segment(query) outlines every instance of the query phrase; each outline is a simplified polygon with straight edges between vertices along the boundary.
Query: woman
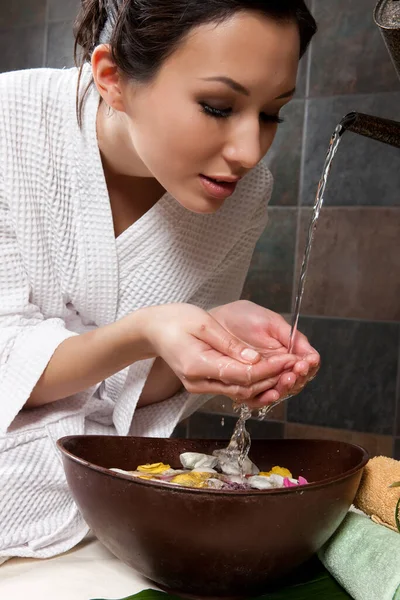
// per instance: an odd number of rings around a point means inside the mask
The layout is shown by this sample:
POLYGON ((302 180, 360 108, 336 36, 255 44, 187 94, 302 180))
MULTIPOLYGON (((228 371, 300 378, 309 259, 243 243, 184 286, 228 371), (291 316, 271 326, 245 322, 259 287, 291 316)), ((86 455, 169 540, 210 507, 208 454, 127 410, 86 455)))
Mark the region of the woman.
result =
POLYGON ((167 436, 211 394, 223 394, 256 408, 299 391, 318 369, 319 356, 299 333, 292 355, 288 353, 289 327, 279 315, 247 302, 238 301, 255 244, 266 223, 266 206, 272 190, 271 176, 260 161, 272 143, 280 119, 279 112, 294 94, 298 62, 315 31, 315 23, 302 0, 125 0, 85 0, 77 22, 76 40, 81 49, 81 70, 37 70, 0 76, 1 163, 0 184, 0 375, 1 410, 0 471, 4 484, 0 491, 0 556, 48 557, 73 547, 88 531, 69 494, 54 441, 69 433, 167 436))

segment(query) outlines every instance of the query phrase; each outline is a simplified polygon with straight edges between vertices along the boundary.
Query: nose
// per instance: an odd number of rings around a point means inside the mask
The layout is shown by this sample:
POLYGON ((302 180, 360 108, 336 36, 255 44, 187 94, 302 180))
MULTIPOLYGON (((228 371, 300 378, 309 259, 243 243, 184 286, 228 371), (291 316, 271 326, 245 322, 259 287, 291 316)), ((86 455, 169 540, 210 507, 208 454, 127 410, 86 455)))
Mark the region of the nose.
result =
POLYGON ((272 132, 272 128, 268 128, 269 131, 262 131, 259 120, 250 124, 248 121, 236 126, 234 130, 230 132, 230 136, 224 147, 223 156, 227 162, 235 163, 243 169, 249 170, 255 167, 267 152, 273 141, 276 129, 272 132))

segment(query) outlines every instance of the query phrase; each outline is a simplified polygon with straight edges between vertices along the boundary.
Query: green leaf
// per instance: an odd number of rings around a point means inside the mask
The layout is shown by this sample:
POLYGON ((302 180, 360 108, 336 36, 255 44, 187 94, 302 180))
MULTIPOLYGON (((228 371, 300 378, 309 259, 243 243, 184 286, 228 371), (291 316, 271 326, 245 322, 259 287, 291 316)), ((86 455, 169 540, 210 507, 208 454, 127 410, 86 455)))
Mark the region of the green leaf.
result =
POLYGON ((275 589, 258 597, 257 600, 350 600, 352 599, 323 566, 318 559, 314 558, 301 567, 298 571, 288 578, 286 584, 275 589))
MULTIPOLYGON (((161 591, 151 589, 147 589, 142 591, 138 593, 125 598, 119 600, 122 600, 162 600, 181 600, 176 596, 165 593, 161 591)), ((104 599, 92 599, 95 600, 106 600, 104 599)))
POLYGON ((395 511, 395 519, 398 530, 400 533, 400 498, 399 501, 397 503, 395 511))
POLYGON ((400 487, 400 480, 399 482, 395 482, 390 485, 389 484, 389 488, 393 488, 400 487))
MULTIPOLYGON (((255 600, 351 600, 351 596, 346 593, 323 566, 319 559, 314 558, 292 575, 287 577, 284 584, 281 582, 268 592, 256 598, 255 600)), ((120 600, 180 600, 175 596, 158 591, 149 589, 120 600)))

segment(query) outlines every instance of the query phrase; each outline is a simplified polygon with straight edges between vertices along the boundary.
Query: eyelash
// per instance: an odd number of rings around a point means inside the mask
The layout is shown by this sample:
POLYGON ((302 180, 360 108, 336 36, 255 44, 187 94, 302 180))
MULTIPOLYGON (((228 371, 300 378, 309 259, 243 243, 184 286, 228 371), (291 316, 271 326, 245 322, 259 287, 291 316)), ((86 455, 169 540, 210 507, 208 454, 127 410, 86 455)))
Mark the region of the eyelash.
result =
MULTIPOLYGON (((232 112, 232 108, 224 109, 218 109, 209 105, 205 103, 200 103, 201 109, 202 107, 202 112, 209 116, 217 118, 228 118, 232 112)), ((268 115, 264 113, 261 113, 261 120, 264 122, 271 122, 280 124, 284 122, 283 118, 273 115, 268 115)))

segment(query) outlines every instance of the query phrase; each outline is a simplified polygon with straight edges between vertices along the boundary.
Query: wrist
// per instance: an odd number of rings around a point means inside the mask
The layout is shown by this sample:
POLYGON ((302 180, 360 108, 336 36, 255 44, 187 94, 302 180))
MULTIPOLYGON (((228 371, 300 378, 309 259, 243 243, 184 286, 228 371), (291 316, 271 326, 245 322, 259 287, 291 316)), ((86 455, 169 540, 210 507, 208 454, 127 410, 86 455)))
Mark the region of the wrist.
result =
POLYGON ((158 355, 156 350, 152 333, 152 329, 151 325, 154 320, 154 307, 145 307, 135 311, 120 321, 121 325, 121 333, 123 332, 125 343, 129 349, 140 348, 141 360, 155 357, 158 355))
POLYGON ((116 364, 117 370, 121 370, 137 361, 148 359, 156 356, 147 336, 147 317, 144 313, 145 309, 139 309, 117 321, 104 327, 98 329, 91 332, 93 336, 93 342, 97 348, 103 348, 110 357, 110 362, 116 364))

